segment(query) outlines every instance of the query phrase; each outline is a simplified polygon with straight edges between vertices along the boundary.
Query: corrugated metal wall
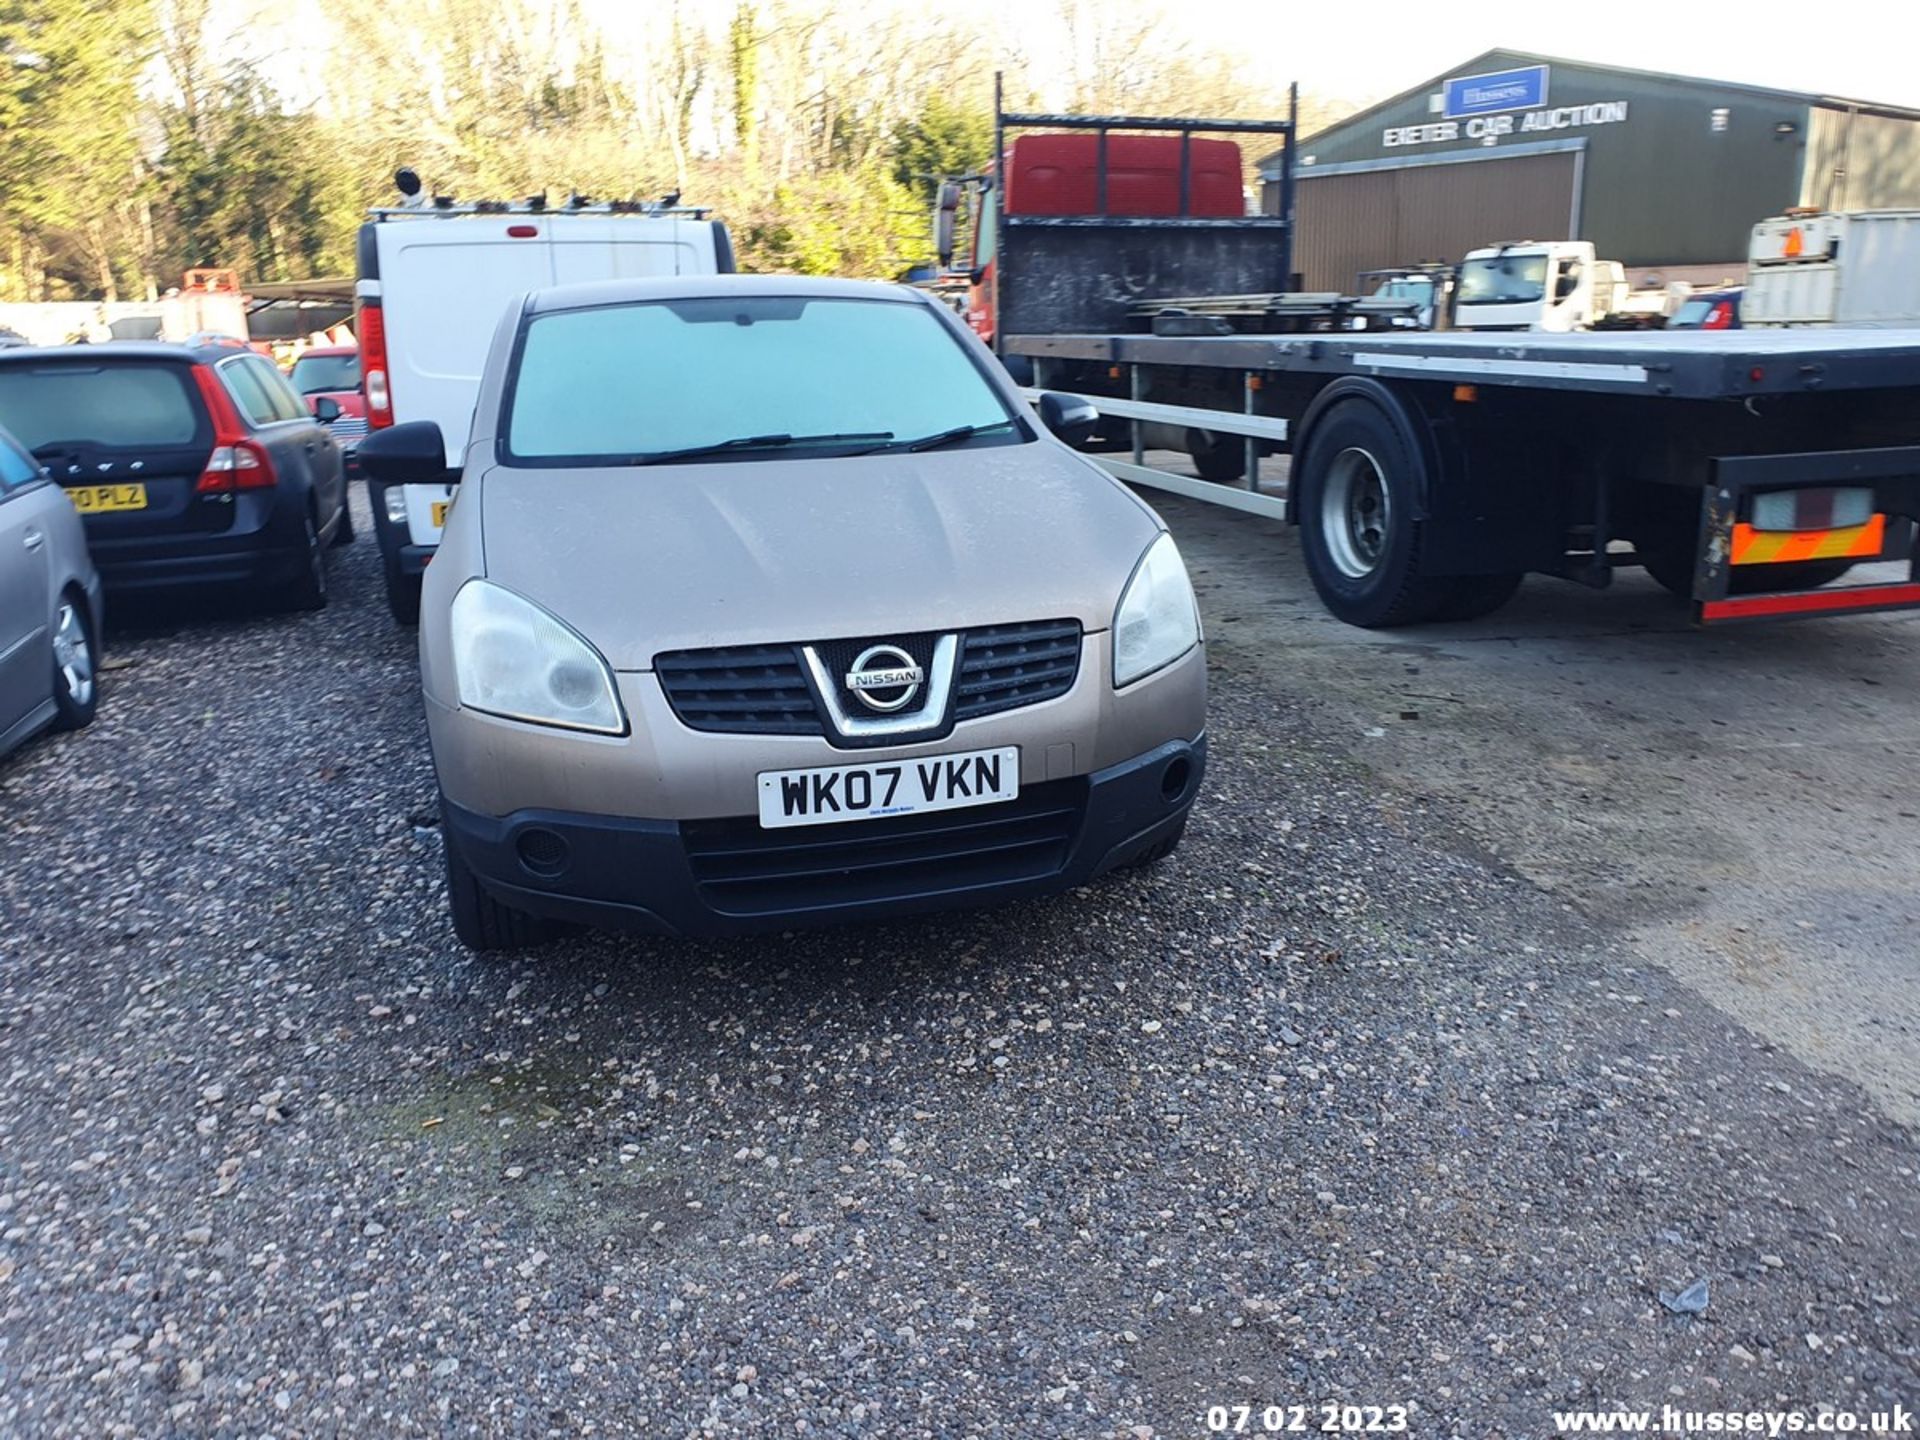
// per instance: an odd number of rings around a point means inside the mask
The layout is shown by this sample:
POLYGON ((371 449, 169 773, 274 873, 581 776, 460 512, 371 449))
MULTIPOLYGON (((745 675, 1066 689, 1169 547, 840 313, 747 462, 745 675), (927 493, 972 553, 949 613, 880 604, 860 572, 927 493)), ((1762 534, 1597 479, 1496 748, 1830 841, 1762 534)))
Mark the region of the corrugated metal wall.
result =
POLYGON ((1920 122, 1906 118, 1817 106, 1811 112, 1799 203, 1822 209, 1849 210, 1920 208, 1920 122))
POLYGON ((1298 235, 1295 264, 1308 290, 1351 291, 1357 271, 1434 260, 1456 261, 1470 249, 1501 241, 1571 239, 1577 155, 1564 152, 1342 174, 1303 174, 1297 190, 1298 235))

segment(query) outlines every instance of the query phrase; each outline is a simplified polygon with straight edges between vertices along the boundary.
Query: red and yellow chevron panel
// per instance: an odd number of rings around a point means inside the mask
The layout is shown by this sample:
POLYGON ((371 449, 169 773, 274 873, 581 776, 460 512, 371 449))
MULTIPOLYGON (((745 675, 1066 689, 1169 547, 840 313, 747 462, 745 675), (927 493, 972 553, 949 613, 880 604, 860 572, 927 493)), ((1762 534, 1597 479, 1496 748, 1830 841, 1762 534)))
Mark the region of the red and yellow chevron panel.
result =
POLYGON ((1876 513, 1864 524, 1847 528, 1801 531, 1762 531, 1742 522, 1734 527, 1730 559, 1733 565, 1761 564, 1844 558, 1864 558, 1880 555, 1884 545, 1885 516, 1876 513))

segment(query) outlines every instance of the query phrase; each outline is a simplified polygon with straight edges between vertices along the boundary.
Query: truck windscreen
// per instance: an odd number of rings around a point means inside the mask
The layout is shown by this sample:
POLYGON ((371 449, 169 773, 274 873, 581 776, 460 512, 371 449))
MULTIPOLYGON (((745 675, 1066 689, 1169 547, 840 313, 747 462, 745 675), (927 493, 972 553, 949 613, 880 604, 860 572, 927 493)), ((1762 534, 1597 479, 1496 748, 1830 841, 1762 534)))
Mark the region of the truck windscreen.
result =
POLYGON ((1505 255, 1467 260, 1461 269, 1456 294, 1456 304, 1533 303, 1544 297, 1548 262, 1546 255, 1528 255, 1505 255))

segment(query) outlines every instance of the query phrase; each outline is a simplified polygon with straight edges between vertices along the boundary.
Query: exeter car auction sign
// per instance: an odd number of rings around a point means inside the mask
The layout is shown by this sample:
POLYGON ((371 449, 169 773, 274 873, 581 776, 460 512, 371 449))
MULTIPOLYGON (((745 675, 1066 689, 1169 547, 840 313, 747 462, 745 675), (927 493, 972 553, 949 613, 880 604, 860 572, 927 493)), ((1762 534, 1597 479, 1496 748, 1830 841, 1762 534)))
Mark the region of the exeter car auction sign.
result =
POLYGON ((1538 108, 1546 104, 1550 66, 1540 65, 1505 71, 1450 79, 1445 82, 1442 115, 1449 120, 1493 113, 1538 108))
POLYGON ((1543 65, 1448 79, 1434 106, 1444 118, 1426 123, 1385 128, 1381 142, 1387 148, 1440 143, 1465 139, 1491 145, 1504 136, 1625 122, 1628 117, 1628 102, 1623 100, 1557 107, 1547 107, 1550 67, 1543 65))

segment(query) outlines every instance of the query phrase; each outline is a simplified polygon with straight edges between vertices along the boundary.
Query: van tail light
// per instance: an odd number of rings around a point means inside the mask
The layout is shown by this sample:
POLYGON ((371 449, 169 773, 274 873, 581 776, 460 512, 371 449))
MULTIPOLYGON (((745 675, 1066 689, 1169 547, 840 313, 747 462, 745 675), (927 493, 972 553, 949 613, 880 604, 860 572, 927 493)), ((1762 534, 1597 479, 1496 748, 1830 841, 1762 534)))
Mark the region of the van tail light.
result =
POLYGON ((363 394, 365 402, 367 426, 370 430, 391 426, 394 422, 388 378, 388 359, 382 307, 378 300, 368 299, 362 301, 356 317, 356 330, 360 350, 363 394))
POLYGON ((193 374, 214 426, 214 444, 195 487, 195 494, 205 495, 271 488, 277 483, 277 476, 267 450, 249 437, 225 385, 209 366, 195 365, 193 374))

